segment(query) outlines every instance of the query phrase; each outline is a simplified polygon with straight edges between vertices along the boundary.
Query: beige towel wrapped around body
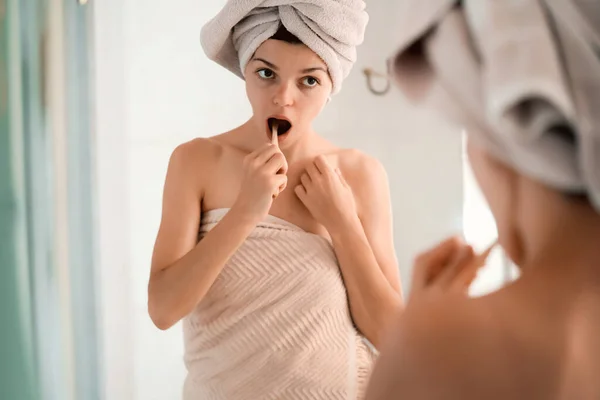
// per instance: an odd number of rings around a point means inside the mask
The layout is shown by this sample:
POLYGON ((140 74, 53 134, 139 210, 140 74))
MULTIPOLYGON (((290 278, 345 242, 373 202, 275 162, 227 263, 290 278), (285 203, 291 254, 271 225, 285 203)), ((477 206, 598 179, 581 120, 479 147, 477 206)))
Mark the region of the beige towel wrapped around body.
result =
POLYGON ((201 29, 201 44, 208 57, 242 78, 245 67, 259 46, 275 34, 281 24, 320 57, 326 64, 333 83, 333 94, 339 92, 343 81, 347 76, 356 60, 356 47, 363 42, 365 29, 368 22, 368 15, 365 10, 365 3, 361 0, 228 0, 223 9, 201 29))
POLYGON ((416 104, 428 106, 442 112, 467 130, 470 138, 478 141, 497 157, 523 173, 561 191, 587 195, 600 212, 600 1, 586 0, 406 0, 395 35, 399 35, 399 48, 389 61, 390 73, 405 95, 416 104))
MULTIPOLYGON (((347 295, 333 247, 327 239, 306 232, 297 226, 269 215, 252 233, 227 264, 206 296, 192 313, 184 320, 185 360, 188 371, 184 392, 184 400, 258 400, 265 399, 308 400, 353 400, 362 398, 375 355, 370 346, 354 327, 349 310, 347 295)), ((218 223, 228 210, 218 209, 203 214, 200 232, 201 237, 218 223)))

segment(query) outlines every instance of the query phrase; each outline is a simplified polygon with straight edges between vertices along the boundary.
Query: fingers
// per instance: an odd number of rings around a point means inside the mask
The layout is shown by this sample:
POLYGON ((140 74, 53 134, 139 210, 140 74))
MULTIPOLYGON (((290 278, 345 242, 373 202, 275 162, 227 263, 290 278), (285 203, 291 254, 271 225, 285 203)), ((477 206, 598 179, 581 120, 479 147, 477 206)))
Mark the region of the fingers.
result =
POLYGON ((344 186, 348 187, 349 186, 347 182, 343 176, 339 168, 336 168, 335 171, 340 180, 344 186))
POLYGON ((302 185, 297 185, 294 190, 298 198, 304 203, 305 197, 306 199, 307 193, 305 187, 302 185))
POLYGON ((487 249, 478 256, 478 262, 483 265, 484 265, 487 259, 491 253, 498 243, 498 239, 496 239, 487 249))
POLYGON ((321 174, 319 170, 317 168, 314 162, 307 165, 307 166, 305 171, 308 175, 311 181, 315 181, 319 179, 319 177, 321 174))
POLYGON ((467 293, 471 285, 476 278, 481 267, 474 263, 467 266, 456 278, 448 289, 450 292, 459 293, 467 293))
POLYGON ((266 169, 268 173, 277 174, 281 174, 285 175, 287 173, 288 165, 284 155, 278 150, 275 154, 273 154, 266 164, 266 169))
POLYGON ((422 254, 416 258, 413 271, 412 291, 418 291, 426 289, 441 293, 446 292, 466 292, 477 275, 479 269, 485 265, 486 260, 497 243, 496 241, 483 252, 477 255, 471 246, 467 244, 459 237, 452 237, 431 250, 422 254))
POLYGON ((271 143, 267 143, 251 154, 250 157, 252 159, 256 166, 262 166, 273 157, 276 153, 280 152, 279 148, 271 143))
POLYGON ((271 143, 268 143, 249 155, 250 164, 255 168, 258 169, 265 165, 269 173, 287 174, 288 168, 288 164, 286 158, 277 146, 271 143))
POLYGON ((305 189, 308 188, 312 181, 308 174, 307 173, 303 173, 301 177, 301 182, 305 189))
POLYGON ((440 273, 436 280, 436 284, 445 289, 455 286, 462 287, 465 283, 465 281, 458 282, 463 274, 467 276, 473 273, 477 269, 473 267, 476 265, 476 255, 472 247, 465 244, 456 254, 448 265, 440 273))
POLYGON ((325 156, 321 155, 315 157, 313 164, 318 172, 323 175, 330 175, 333 171, 333 169, 331 165, 328 161, 325 156))
POLYGON ((300 178, 300 184, 296 186, 294 190, 298 198, 304 203, 306 198, 308 194, 308 188, 312 185, 313 181, 310 174, 314 177, 319 172, 315 170, 315 166, 310 164, 300 178))
POLYGON ((458 237, 451 237, 438 245, 432 249, 417 256, 413 265, 413 284, 420 285, 425 285, 441 271, 451 260, 457 253, 463 245, 463 241, 458 237))
POLYGON ((277 175, 273 177, 273 198, 276 198, 280 193, 284 191, 287 186, 288 180, 287 175, 277 175))
POLYGON ((339 177, 340 181, 345 188, 350 189, 351 189, 351 187, 348 183, 340 170, 341 169, 336 169, 337 176, 339 177))
POLYGON ((443 285, 439 283, 440 274, 446 271, 451 263, 455 263, 459 261, 460 252, 466 245, 460 237, 456 236, 447 239, 432 249, 419 255, 415 260, 413 268, 412 285, 411 291, 416 292, 433 287, 440 289, 444 289, 443 285))
POLYGON ((438 264, 449 261, 450 258, 455 255, 458 250, 463 246, 464 242, 459 236, 454 236, 450 238, 445 240, 431 250, 420 254, 416 259, 416 264, 421 264, 425 265, 434 264, 438 264))
POLYGON ((306 172, 302 174, 300 179, 301 183, 294 188, 295 192, 298 198, 304 203, 304 199, 305 199, 308 193, 308 188, 312 185, 312 181, 308 173, 309 172, 306 172))
POLYGON ((464 291, 468 289, 477 276, 479 270, 485 266, 487 259, 498 242, 496 241, 487 247, 488 248, 478 255, 475 256, 472 262, 462 268, 457 277, 455 278, 451 289, 457 291, 464 291))

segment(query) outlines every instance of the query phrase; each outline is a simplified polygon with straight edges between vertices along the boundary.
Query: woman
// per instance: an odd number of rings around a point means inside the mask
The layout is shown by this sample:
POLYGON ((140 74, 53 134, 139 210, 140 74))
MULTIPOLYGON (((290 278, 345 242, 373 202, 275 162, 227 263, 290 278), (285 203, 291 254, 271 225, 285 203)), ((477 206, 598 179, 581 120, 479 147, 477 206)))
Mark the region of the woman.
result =
POLYGON ((163 214, 154 249, 149 286, 149 314, 158 328, 165 330, 184 319, 185 359, 188 370, 184 399, 355 399, 361 396, 375 355, 364 339, 377 347, 387 323, 401 307, 400 281, 393 242, 390 198, 385 171, 378 161, 355 150, 340 149, 318 135, 310 125, 349 72, 355 56, 354 47, 361 42, 367 19, 362 1, 314 1, 311 9, 303 2, 282 5, 232 1, 202 29, 202 42, 209 57, 244 78, 253 115, 246 123, 226 133, 205 139, 196 139, 178 146, 171 156, 164 189, 163 214), (346 25, 328 26, 339 16, 346 25), (313 23, 305 24, 299 16, 308 16, 313 23))
MULTIPOLYGON (((600 3, 570 0, 504 2, 475 0, 458 2, 449 0, 435 5, 417 0, 406 2, 414 17, 404 23, 400 49, 389 64, 399 85, 412 100, 432 99, 443 111, 462 122, 469 136, 468 153, 474 172, 497 223, 500 244, 521 271, 521 278, 496 292, 473 300, 426 289, 414 293, 383 349, 368 389, 367 399, 438 399, 585 400, 600 399, 600 208, 600 58, 597 51, 600 40, 600 3)), ((449 240, 416 260, 415 273, 444 269, 447 261, 461 247, 449 240)))

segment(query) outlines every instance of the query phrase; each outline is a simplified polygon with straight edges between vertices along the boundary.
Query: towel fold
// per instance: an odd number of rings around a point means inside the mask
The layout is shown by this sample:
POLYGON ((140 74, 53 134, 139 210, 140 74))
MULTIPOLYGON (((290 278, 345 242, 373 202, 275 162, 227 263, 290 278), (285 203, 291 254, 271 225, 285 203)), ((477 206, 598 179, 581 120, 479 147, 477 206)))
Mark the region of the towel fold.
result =
POLYGON ((436 109, 464 127, 471 138, 478 141, 497 157, 523 173, 561 191, 587 195, 594 206, 600 211, 600 88, 600 2, 587 0, 406 0, 399 25, 399 48, 389 61, 389 71, 400 88, 412 102, 436 109))
MULTIPOLYGON (((259 224, 229 261, 205 297, 196 308, 184 321, 185 362, 188 369, 184 399, 211 399, 216 400, 247 399, 285 399, 289 400, 324 399, 354 400, 362 398, 375 356, 368 344, 354 327, 349 310, 347 294, 332 245, 327 239, 306 232, 297 226, 273 216, 269 216, 259 224)), ((229 209, 218 209, 203 213, 200 234, 200 239, 220 221, 229 209)))
POLYGON ((245 67, 259 46, 275 34, 281 24, 291 33, 297 37, 308 47, 321 57, 327 66, 333 83, 333 94, 339 92, 343 81, 347 76, 356 60, 356 47, 364 41, 364 33, 368 20, 364 1, 360 0, 229 0, 221 11, 201 29, 201 44, 208 57, 242 78, 245 67))

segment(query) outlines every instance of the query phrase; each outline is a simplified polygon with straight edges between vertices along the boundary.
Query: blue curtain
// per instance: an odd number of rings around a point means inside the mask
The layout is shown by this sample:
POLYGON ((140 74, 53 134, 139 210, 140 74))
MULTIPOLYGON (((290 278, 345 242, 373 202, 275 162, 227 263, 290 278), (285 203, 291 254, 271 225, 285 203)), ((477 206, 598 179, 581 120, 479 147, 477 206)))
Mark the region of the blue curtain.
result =
POLYGON ((0 6, 0 319, 0 400, 100 400, 102 378, 99 373, 99 344, 95 272, 93 198, 93 143, 90 126, 90 83, 88 73, 91 53, 88 36, 91 7, 79 5, 75 0, 5 0, 0 6), (63 220, 57 221, 54 211, 56 203, 54 159, 55 135, 49 122, 54 106, 46 94, 48 74, 48 41, 58 28, 62 32, 64 53, 59 62, 67 78, 64 88, 60 88, 62 100, 66 106, 66 126, 62 136, 67 165, 66 187, 60 198, 65 200, 68 214, 63 220), (56 262, 57 245, 67 249, 68 280, 58 273, 59 267, 56 262), (49 6, 60 11, 65 26, 49 28, 48 19, 49 6), (55 236, 57 224, 66 227, 68 240, 58 245, 55 236))
POLYGON ((2 321, 0 329, 0 378, 0 398, 10 400, 32 400, 40 398, 36 365, 32 293, 30 270, 27 205, 26 155, 23 133, 21 71, 22 65, 18 59, 17 49, 21 48, 20 26, 18 5, 16 1, 9 1, 0 13, 0 268, 0 317, 2 321))

